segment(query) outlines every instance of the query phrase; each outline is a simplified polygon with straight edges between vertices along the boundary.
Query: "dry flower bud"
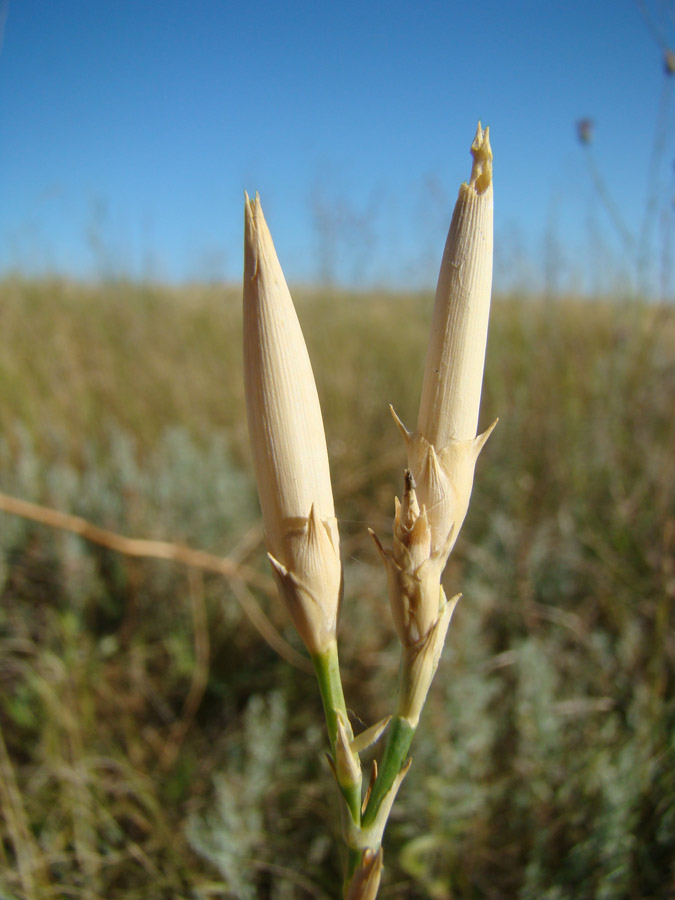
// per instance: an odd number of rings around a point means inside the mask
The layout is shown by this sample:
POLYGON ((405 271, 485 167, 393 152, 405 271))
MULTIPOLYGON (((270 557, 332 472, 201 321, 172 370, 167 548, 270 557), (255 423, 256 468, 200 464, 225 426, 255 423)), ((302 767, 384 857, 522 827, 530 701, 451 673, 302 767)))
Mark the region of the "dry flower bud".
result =
POLYGON ((469 183, 461 185, 442 259, 436 295, 416 433, 409 432, 394 414, 407 448, 409 466, 414 475, 419 503, 426 508, 432 536, 432 555, 444 565, 466 515, 472 488, 476 459, 491 430, 476 438, 486 346, 492 276, 493 224, 492 156, 488 129, 482 130, 480 123, 472 146, 473 164, 469 183))
POLYGON ((467 440, 476 437, 485 356, 492 281, 493 225, 492 154, 489 141, 489 127, 484 132, 479 124, 471 150, 473 161, 470 181, 461 185, 444 251, 437 288, 417 426, 417 431, 440 451, 451 440, 467 440))
POLYGON ((412 473, 408 468, 405 473, 405 487, 402 502, 395 498, 394 540, 394 557, 399 565, 412 571, 416 570, 431 556, 431 536, 426 511, 421 511, 417 499, 414 480, 412 473))
POLYGON ((437 621, 439 613, 439 584, 441 568, 432 555, 432 536, 425 508, 420 509, 416 496, 411 471, 406 469, 403 503, 395 497, 395 515, 393 533, 393 547, 391 551, 386 551, 371 530, 372 534, 386 567, 391 610, 397 634, 404 646, 417 644, 427 634, 437 621))
POLYGON ((246 405, 255 472, 261 504, 266 543, 278 584, 297 630, 311 654, 322 652, 334 641, 341 588, 342 573, 324 429, 312 370, 300 326, 257 195, 253 202, 246 195, 245 214, 244 309, 244 366, 246 405))

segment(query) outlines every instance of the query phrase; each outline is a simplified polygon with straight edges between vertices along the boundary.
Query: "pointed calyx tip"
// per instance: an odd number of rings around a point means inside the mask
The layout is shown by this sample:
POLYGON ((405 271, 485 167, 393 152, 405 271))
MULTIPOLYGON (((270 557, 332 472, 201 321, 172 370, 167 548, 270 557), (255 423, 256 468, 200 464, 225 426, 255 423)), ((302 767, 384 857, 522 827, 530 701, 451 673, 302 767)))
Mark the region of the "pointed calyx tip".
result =
POLYGON ((262 216, 262 210, 258 191, 252 200, 247 191, 245 191, 245 215, 247 221, 256 219, 260 216, 262 216))
POLYGON ((244 282, 252 280, 256 277, 258 269, 258 258, 262 239, 261 228, 266 229, 266 224, 263 215, 258 192, 252 201, 245 190, 244 268, 244 282))
POLYGON ((473 162, 469 185, 475 189, 478 194, 483 194, 492 183, 492 166, 493 156, 489 139, 489 125, 483 130, 479 121, 474 141, 471 146, 471 153, 473 157, 473 162))

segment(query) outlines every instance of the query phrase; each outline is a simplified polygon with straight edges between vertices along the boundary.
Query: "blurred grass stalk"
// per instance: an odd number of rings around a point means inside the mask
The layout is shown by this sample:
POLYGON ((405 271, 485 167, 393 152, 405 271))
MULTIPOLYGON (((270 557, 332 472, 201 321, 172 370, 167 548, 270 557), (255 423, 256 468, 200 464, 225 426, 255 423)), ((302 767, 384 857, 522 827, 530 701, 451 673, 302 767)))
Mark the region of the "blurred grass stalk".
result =
POLYGON ((342 571, 325 436, 316 386, 302 333, 258 198, 245 202, 244 329, 244 363, 247 415, 269 559, 288 612, 314 663, 324 707, 332 755, 329 760, 344 800, 343 835, 349 851, 343 896, 349 900, 373 900, 378 892, 382 868, 382 839, 395 797, 411 763, 407 755, 442 651, 452 612, 460 595, 447 600, 440 579, 468 509, 477 457, 494 426, 476 436, 485 357, 492 279, 493 231, 492 155, 488 131, 479 125, 471 149, 473 162, 470 180, 460 187, 440 269, 416 433, 408 431, 394 414, 409 456, 402 502, 396 499, 392 550, 386 550, 372 532, 386 567, 392 616, 402 647, 396 712, 355 738, 349 722, 339 670, 336 629, 342 590, 342 571), (359 753, 376 741, 388 726, 388 737, 379 768, 376 763, 364 799, 359 753))

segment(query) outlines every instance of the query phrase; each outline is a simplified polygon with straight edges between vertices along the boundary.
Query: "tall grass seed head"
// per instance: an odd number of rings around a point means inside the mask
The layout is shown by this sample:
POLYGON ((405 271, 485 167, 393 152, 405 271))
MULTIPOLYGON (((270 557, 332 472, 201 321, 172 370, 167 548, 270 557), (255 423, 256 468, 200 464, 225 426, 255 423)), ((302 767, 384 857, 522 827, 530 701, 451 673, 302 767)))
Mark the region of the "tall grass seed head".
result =
POLYGON ((325 650, 335 639, 342 581, 337 523, 335 516, 325 436, 317 391, 303 335, 258 197, 251 201, 246 194, 245 209, 244 296, 244 374, 247 417, 267 548, 277 582, 298 632, 312 655, 325 650))

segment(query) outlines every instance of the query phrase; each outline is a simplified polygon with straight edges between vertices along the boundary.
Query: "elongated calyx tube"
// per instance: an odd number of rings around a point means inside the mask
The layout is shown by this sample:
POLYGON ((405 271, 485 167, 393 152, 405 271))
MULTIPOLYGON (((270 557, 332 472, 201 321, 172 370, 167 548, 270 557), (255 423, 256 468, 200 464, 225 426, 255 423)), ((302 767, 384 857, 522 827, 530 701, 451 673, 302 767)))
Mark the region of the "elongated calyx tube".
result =
POLYGON ((473 439, 476 435, 483 376, 491 295, 493 248, 493 212, 492 153, 489 141, 489 128, 482 130, 480 123, 471 149, 473 162, 470 180, 460 186, 439 273, 418 418, 417 429, 434 446, 441 450, 452 440, 473 439))
POLYGON ((244 377, 248 423, 268 553, 279 588, 298 632, 312 655, 323 652, 334 643, 342 582, 337 523, 335 516, 324 430, 316 387, 302 332, 259 200, 245 198, 244 317, 244 377))
POLYGON ((444 565, 466 515, 473 482, 476 459, 491 430, 476 436, 482 386, 492 282, 493 224, 492 154, 487 127, 484 131, 479 123, 471 149, 473 164, 469 182, 460 186, 440 268, 416 432, 411 433, 396 419, 406 444, 409 466, 415 479, 418 502, 426 510, 432 535, 432 555, 444 565))

